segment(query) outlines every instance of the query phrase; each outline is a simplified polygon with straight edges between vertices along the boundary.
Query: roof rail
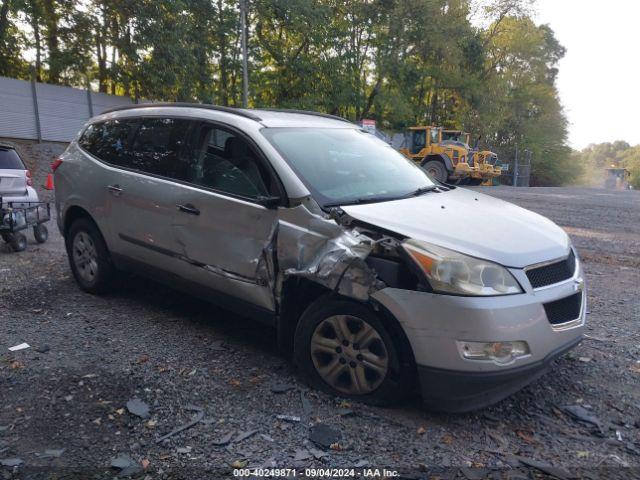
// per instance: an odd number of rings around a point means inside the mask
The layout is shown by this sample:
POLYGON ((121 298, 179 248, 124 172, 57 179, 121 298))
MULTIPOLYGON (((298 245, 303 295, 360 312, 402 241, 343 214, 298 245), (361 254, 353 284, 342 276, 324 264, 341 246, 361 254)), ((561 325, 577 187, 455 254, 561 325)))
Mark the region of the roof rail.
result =
POLYGON ((175 102, 159 102, 157 103, 147 103, 135 104, 111 108, 100 113, 102 114, 141 108, 166 107, 202 108, 203 109, 214 110, 237 115, 257 121, 263 120, 259 116, 247 111, 232 107, 221 106, 195 103, 175 102))
POLYGON ((342 117, 329 114, 311 111, 295 109, 266 108, 261 108, 257 111, 262 110, 272 112, 291 113, 309 115, 317 116, 332 119, 341 121, 349 123, 353 123, 352 122, 342 117))

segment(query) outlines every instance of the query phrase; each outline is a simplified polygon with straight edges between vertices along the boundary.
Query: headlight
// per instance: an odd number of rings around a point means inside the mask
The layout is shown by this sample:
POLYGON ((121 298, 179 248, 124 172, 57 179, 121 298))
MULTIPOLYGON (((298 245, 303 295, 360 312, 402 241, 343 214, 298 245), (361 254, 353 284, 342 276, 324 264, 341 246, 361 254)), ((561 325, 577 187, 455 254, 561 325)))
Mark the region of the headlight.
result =
POLYGON ((415 262, 424 274, 433 290, 441 293, 477 296, 489 296, 515 294, 523 292, 518 283, 508 270, 498 264, 468 256, 452 250, 415 240, 409 240, 403 243, 404 249, 415 262))

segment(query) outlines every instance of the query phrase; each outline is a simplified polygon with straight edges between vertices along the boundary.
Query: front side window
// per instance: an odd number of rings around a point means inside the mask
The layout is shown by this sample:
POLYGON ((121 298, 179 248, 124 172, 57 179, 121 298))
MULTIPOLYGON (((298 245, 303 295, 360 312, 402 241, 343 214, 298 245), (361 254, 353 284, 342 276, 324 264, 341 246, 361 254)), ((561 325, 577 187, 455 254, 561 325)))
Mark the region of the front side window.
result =
POLYGON ((426 145, 426 132, 423 130, 417 130, 413 132, 412 153, 419 153, 426 145))
POLYGON ((227 130, 214 125, 203 124, 197 133, 193 148, 190 149, 190 164, 188 182, 223 192, 248 198, 254 199, 277 194, 277 188, 273 179, 251 147, 244 139, 227 130))
POLYGON ((439 143, 439 134, 438 136, 439 130, 437 129, 431 129, 431 142, 432 144, 436 144, 439 143))
POLYGON ((118 166, 130 167, 130 153, 129 142, 130 134, 135 123, 131 120, 110 120, 89 125, 82 135, 79 141, 80 146, 91 154, 107 163, 118 166))
POLYGON ((344 128, 265 128, 260 131, 274 146, 299 176, 320 204, 325 207, 331 205, 389 200, 406 196, 421 189, 432 189, 435 185, 426 172, 384 142, 369 134, 358 129, 344 128))

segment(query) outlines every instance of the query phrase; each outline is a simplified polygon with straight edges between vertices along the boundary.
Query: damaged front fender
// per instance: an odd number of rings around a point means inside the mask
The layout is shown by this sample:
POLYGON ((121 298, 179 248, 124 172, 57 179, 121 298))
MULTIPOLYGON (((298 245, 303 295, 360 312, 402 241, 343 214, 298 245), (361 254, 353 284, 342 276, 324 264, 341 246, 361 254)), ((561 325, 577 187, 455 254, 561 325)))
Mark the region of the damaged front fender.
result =
POLYGON ((293 277, 306 278, 342 295, 366 302, 374 292, 385 287, 384 283, 378 279, 375 272, 364 261, 380 240, 376 240, 355 228, 346 228, 329 219, 312 214, 302 205, 287 212, 286 218, 281 218, 278 241, 278 262, 281 270, 279 286, 288 278, 293 277))

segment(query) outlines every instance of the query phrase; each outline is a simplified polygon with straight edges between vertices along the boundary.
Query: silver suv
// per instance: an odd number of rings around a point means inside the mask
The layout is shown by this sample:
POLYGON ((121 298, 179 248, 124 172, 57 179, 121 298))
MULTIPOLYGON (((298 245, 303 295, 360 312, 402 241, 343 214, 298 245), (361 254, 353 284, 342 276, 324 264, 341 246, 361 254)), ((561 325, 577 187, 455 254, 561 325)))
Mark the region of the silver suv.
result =
POLYGON ((586 305, 582 267, 566 233, 551 221, 532 212, 479 193, 438 183, 384 142, 341 118, 301 111, 248 110, 199 105, 155 104, 116 109, 90 120, 56 165, 55 178, 58 225, 64 236, 72 273, 83 291, 98 293, 108 291, 118 270, 132 271, 164 282, 276 327, 280 347, 292 353, 297 365, 312 387, 373 404, 394 403, 418 387, 427 406, 452 412, 479 408, 504 398, 541 375, 555 357, 575 346, 582 339, 586 305))

